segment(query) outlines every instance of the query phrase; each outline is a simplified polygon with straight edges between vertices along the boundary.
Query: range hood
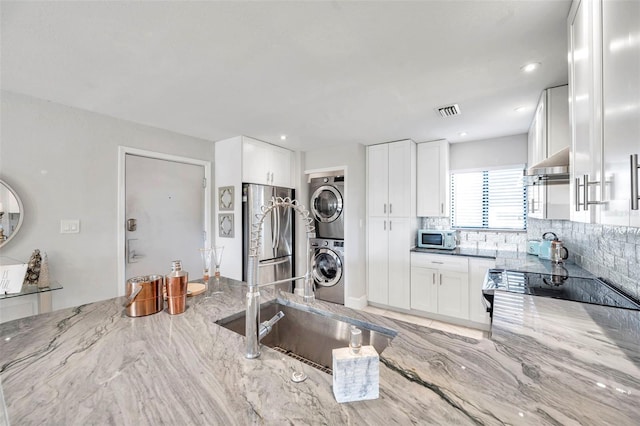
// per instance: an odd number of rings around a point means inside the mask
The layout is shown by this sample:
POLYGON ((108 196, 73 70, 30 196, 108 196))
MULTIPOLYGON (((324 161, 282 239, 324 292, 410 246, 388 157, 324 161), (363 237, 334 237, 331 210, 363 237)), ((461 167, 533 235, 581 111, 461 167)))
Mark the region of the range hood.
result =
POLYGON ((534 181, 541 183, 541 181, 564 181, 568 182, 569 176, 569 147, 566 147, 544 160, 531 166, 527 171, 527 175, 534 181))

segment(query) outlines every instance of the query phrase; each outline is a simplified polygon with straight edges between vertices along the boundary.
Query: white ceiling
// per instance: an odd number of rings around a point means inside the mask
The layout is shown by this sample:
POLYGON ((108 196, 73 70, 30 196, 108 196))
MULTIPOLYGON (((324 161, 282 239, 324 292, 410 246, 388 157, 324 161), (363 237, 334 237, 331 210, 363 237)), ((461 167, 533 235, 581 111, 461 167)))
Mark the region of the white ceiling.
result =
POLYGON ((419 142, 444 138, 456 143, 527 132, 539 94, 544 88, 567 83, 566 21, 571 0, 539 1, 285 2, 7 2, 1 2, 1 88, 116 117, 214 141, 241 134, 301 150, 355 142, 370 144, 408 138, 419 142), (463 112, 459 117, 440 118, 434 108, 456 102, 463 112), (531 61, 543 63, 538 73, 521 73, 520 66, 531 61), (513 110, 521 105, 530 108, 522 114, 513 110), (285 142, 280 141, 281 133, 289 135, 285 142))

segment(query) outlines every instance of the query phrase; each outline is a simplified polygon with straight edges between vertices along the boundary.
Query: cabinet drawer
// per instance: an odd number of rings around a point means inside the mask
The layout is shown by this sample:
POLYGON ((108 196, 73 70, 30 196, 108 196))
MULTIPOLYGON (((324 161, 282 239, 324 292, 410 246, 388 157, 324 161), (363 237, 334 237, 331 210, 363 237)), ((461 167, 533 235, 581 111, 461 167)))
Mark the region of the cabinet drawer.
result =
POLYGON ((413 252, 411 255, 411 267, 420 267, 467 273, 468 271, 468 260, 466 257, 450 255, 441 255, 418 253, 413 252))

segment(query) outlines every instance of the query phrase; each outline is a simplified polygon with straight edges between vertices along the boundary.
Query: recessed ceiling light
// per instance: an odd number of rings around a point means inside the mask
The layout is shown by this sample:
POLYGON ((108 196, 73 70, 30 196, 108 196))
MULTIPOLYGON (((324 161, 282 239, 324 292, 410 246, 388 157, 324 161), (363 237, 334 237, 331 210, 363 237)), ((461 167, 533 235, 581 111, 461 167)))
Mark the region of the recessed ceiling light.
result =
POLYGON ((514 109, 514 111, 518 113, 525 112, 528 108, 524 106, 521 106, 514 109))
POLYGON ((283 135, 280 136, 280 139, 283 141, 287 139, 287 136, 283 134, 283 135))
POLYGON ((459 136, 463 137, 467 136, 467 132, 461 132, 460 131, 459 136))
POLYGON ((541 65, 541 63, 540 62, 536 62, 534 63, 530 63, 526 64, 523 66, 521 68, 522 71, 528 73, 532 72, 538 69, 541 65))

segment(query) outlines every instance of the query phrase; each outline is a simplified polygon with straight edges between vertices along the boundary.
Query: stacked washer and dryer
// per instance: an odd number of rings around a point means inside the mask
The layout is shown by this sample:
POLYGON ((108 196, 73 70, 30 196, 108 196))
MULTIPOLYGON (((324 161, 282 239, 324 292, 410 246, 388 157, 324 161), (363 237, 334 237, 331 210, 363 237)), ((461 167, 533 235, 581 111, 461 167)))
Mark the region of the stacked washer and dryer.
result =
POLYGON ((344 191, 344 176, 326 176, 326 177, 311 178, 309 190, 311 196, 309 205, 315 221, 316 231, 316 238, 311 240, 311 246, 314 251, 312 266, 312 274, 314 278, 316 289, 315 298, 344 305, 344 201, 343 197, 344 191))

